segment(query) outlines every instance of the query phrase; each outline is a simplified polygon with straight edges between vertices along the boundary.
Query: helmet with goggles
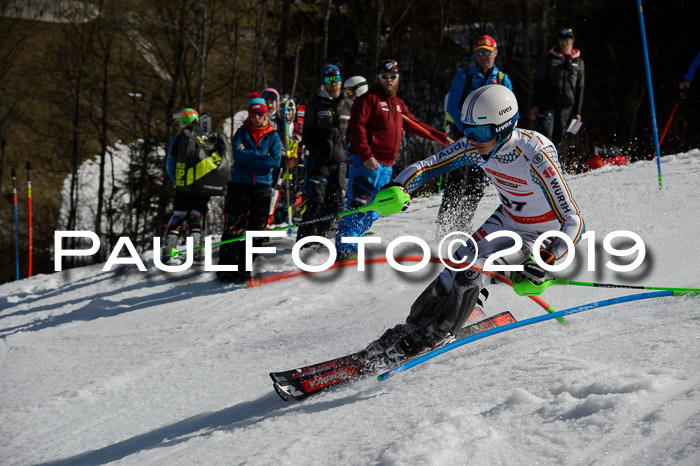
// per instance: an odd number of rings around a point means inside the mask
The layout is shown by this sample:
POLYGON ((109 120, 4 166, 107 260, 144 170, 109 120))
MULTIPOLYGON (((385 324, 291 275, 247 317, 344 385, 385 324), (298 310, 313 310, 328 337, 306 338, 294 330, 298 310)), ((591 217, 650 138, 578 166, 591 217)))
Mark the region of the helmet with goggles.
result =
POLYGON ((286 113, 288 118, 291 114, 293 119, 296 113, 296 105, 293 99, 289 97, 283 97, 281 101, 280 105, 277 111, 279 118, 284 118, 286 113))
POLYGON ((498 143, 499 147, 515 128, 519 117, 518 103, 512 91, 503 85, 493 84, 478 88, 468 95, 462 107, 461 118, 465 136, 478 142, 487 142, 495 137, 499 138, 498 143))
POLYGON ((361 76, 353 76, 344 82, 343 87, 344 92, 349 96, 353 96, 358 97, 367 92, 369 88, 367 80, 361 76))

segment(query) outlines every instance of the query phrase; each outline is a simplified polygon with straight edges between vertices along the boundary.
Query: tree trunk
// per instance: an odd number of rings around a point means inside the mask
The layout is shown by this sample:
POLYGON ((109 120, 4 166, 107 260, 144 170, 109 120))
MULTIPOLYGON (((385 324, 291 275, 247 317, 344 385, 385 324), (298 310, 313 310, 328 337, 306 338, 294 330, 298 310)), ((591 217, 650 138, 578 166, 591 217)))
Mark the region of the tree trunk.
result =
POLYGON ((321 53, 322 58, 324 63, 329 63, 328 51, 329 27, 330 16, 332 5, 332 0, 326 0, 326 2, 323 19, 323 45, 321 53))
POLYGON ((203 93, 207 51, 207 0, 202 0, 201 27, 201 38, 199 50, 199 72, 197 88, 197 109, 200 114, 203 112, 203 93))
POLYGON ((283 0, 281 21, 280 22, 280 29, 278 37, 277 50, 275 85, 280 89, 284 88, 283 78, 284 62, 286 55, 289 17, 290 5, 290 0, 283 0))

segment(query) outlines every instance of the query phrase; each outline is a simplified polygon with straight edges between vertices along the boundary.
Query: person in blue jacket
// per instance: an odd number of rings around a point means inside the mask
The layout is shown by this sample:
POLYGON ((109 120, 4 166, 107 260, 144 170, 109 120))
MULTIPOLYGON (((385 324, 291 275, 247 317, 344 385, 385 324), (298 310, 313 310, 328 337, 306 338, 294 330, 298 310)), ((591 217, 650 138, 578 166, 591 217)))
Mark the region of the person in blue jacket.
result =
MULTIPOLYGON (((280 167, 282 146, 278 133, 269 122, 267 106, 264 99, 255 91, 248 96, 247 108, 249 115, 242 126, 235 133, 232 140, 232 147, 234 164, 228 190, 226 210, 226 221, 222 241, 244 236, 246 230, 257 231, 265 230, 271 199, 271 186, 273 182, 273 171, 280 167)), ((219 251, 219 265, 238 265, 238 271, 217 271, 217 278, 223 282, 240 282, 250 278, 251 272, 246 270, 245 257, 245 240, 223 244, 219 251)), ((253 246, 262 246, 262 238, 256 238, 253 246)))
MULTIPOLYGON (((468 95, 480 87, 491 84, 502 84, 512 91, 511 79, 495 65, 495 60, 498 55, 498 46, 496 40, 487 34, 477 38, 474 48, 474 59, 463 69, 458 70, 452 81, 446 102, 446 133, 454 140, 459 139, 463 133, 461 118, 462 105, 468 95)), ((471 221, 488 181, 483 170, 467 166, 447 174, 443 184, 444 188, 442 202, 437 216, 438 236, 441 237, 453 231, 471 231, 471 221)))
POLYGON ((700 65, 700 51, 697 55, 689 67, 685 76, 683 80, 679 85, 679 86, 682 91, 686 91, 689 88, 692 81, 697 70, 700 65))

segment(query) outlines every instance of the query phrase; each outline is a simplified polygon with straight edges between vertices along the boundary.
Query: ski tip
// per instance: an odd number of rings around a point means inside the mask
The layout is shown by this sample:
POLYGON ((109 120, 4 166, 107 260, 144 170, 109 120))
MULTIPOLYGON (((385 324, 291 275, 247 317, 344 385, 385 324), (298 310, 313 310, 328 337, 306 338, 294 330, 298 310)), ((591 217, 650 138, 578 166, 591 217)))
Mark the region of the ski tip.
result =
POLYGON ((281 385, 277 382, 273 382, 273 387, 275 391, 282 400, 289 403, 296 403, 300 401, 300 399, 296 398, 293 394, 288 391, 281 385))

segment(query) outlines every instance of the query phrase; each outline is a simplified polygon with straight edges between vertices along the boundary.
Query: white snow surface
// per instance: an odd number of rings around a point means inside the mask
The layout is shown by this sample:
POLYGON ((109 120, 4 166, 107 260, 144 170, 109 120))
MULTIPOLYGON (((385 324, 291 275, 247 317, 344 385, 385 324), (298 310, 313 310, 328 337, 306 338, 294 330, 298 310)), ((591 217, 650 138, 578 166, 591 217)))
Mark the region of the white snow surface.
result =
MULTIPOLYGON (((212 273, 197 267, 177 274, 158 271, 150 258, 147 273, 127 264, 106 272, 100 264, 0 285, 0 465, 38 464, 297 464, 650 465, 700 465, 700 297, 667 297, 620 304, 567 316, 564 326, 552 320, 498 334, 461 347, 380 383, 371 376, 295 404, 284 403, 273 391, 268 373, 315 363, 362 349, 389 327, 404 321, 412 302, 440 269, 435 265, 413 274, 395 272, 388 264, 368 265, 365 273, 350 268, 307 275, 248 289, 216 282, 212 273)), ((587 272, 587 243, 577 246, 578 266, 561 274, 576 280, 672 287, 700 287, 700 189, 700 151, 662 157, 664 190, 658 190, 656 162, 639 162, 627 167, 608 167, 568 179, 589 231, 596 231, 596 272, 587 272), (611 258, 601 247, 604 236, 619 229, 639 233, 648 248, 644 265, 634 273, 614 273, 604 267, 611 258)), ((412 234, 433 241, 440 195, 414 200, 407 211, 379 220, 372 229, 384 247, 395 237, 412 234)), ((553 285, 541 297, 558 309, 645 291, 553 285)), ((542 308, 503 285, 494 285, 485 310, 490 315, 509 309, 519 321, 542 314, 542 308)), ((256 262, 257 275, 295 269, 291 257, 292 237, 269 242, 279 249, 256 262)), ((485 219, 499 202, 491 189, 478 208, 477 223, 485 219)), ((309 253, 322 262, 324 250, 309 253)))

